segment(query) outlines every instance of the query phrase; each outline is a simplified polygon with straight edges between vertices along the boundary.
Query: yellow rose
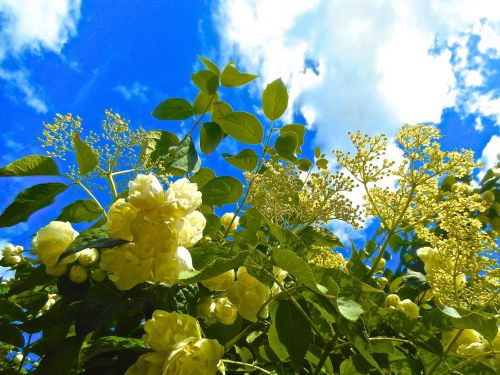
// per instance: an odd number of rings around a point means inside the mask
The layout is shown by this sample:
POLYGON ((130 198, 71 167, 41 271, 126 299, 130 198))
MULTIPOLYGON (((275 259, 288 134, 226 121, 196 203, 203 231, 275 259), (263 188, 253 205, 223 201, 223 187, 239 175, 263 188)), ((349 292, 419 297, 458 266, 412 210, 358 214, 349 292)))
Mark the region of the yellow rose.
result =
POLYGON ((173 217, 178 218, 185 216, 194 211, 202 204, 202 197, 201 192, 199 192, 196 183, 190 183, 187 178, 181 178, 172 183, 165 194, 165 202, 163 207, 166 213, 167 213, 173 217))
POLYGON ((203 236, 203 231, 206 225, 206 220, 203 214, 199 211, 195 211, 182 218, 180 218, 177 225, 178 229, 178 244, 181 246, 189 247, 193 245, 199 241, 203 236))
POLYGON ((168 285, 174 284, 179 278, 179 273, 183 271, 190 271, 194 270, 190 253, 186 248, 179 246, 175 252, 158 253, 154 259, 154 281, 162 282, 168 285))
POLYGON ((20 255, 24 249, 22 246, 16 246, 10 243, 6 244, 2 251, 2 255, 5 259, 6 257, 20 255))
POLYGON ((77 253, 78 257, 78 261, 81 265, 88 266, 92 265, 93 264, 98 260, 99 256, 99 252, 97 249, 93 248, 87 248, 77 253))
POLYGON ((198 339, 187 339, 185 345, 172 352, 169 356, 164 369, 163 375, 214 375, 217 371, 217 364, 224 354, 224 348, 219 344, 217 340, 212 340, 202 338, 198 339))
POLYGON ((101 256, 100 267, 101 269, 110 273, 109 279, 114 282, 118 289, 125 290, 130 289, 136 285, 150 279, 152 275, 153 265, 153 258, 143 259, 140 258, 135 254, 137 246, 133 243, 127 243, 111 249, 104 250, 101 256))
MULTIPOLYGON (((471 344, 478 343, 483 344, 483 338, 480 333, 472 329, 464 329, 460 335, 451 348, 451 352, 458 352, 467 353, 468 351, 467 347, 472 346, 469 348, 472 353, 476 349, 478 349, 476 345, 471 346, 471 344)), ((442 336, 442 340, 445 347, 449 343, 458 331, 459 330, 452 330, 454 331, 444 332, 442 336)))
POLYGON ((46 273, 52 276, 60 276, 66 273, 68 266, 67 261, 66 263, 66 258, 58 264, 54 266, 47 266, 46 269, 46 273))
POLYGON ((237 272, 237 279, 240 284, 246 287, 252 287, 257 285, 261 283, 256 279, 256 278, 249 274, 245 267, 239 267, 239 268, 237 272))
POLYGON ((18 255, 12 255, 10 256, 4 257, 3 259, 6 264, 12 266, 16 265, 22 261, 22 258, 18 255))
POLYGON ((165 199, 165 194, 162 185, 153 174, 146 175, 138 174, 134 180, 129 182, 129 191, 127 200, 139 209, 145 209, 154 208, 163 203, 165 199))
POLYGON ((227 325, 232 325, 235 321, 237 317, 238 311, 237 307, 230 302, 228 298, 225 297, 221 298, 215 299, 214 314, 217 320, 221 323, 227 325))
POLYGON ((235 275, 234 270, 230 270, 226 272, 219 275, 206 280, 202 281, 202 284, 208 289, 212 291, 224 291, 231 286, 234 281, 235 275))
POLYGON ((137 251, 141 250, 141 254, 136 254, 141 257, 151 257, 157 252, 162 252, 175 251, 177 244, 177 228, 175 223, 165 219, 159 209, 152 209, 150 210, 144 210, 138 213, 135 218, 131 223, 131 231, 133 238, 133 242, 139 245, 137 251))
POLYGON ((239 216, 235 217, 235 213, 231 212, 227 212, 222 215, 221 220, 221 224, 224 229, 225 233, 227 231, 230 233, 234 232, 238 228, 239 222, 239 216), (230 223, 231 225, 229 232, 228 230, 230 223), (235 218, 233 222, 233 220, 234 216, 235 218))
POLYGON ((434 248, 428 247, 421 247, 416 252, 418 257, 423 261, 424 265, 424 269, 426 273, 431 273, 436 268, 442 268, 445 264, 445 262, 438 250, 434 248))
POLYGON ((201 338, 201 329, 198 320, 191 316, 174 312, 168 312, 161 310, 155 310, 151 319, 147 320, 144 326, 145 333, 142 338, 151 345, 153 350, 165 352, 169 352, 176 348, 178 343, 188 338, 201 338))
POLYGON ((77 264, 72 266, 70 270, 69 277, 71 281, 77 284, 80 284, 86 281, 88 277, 88 272, 86 268, 80 265, 77 264))
POLYGON ((398 304, 396 308, 399 310, 404 312, 405 314, 411 318, 417 319, 419 316, 419 306, 409 299, 405 299, 398 303, 398 304))
POLYGON ((386 307, 397 307, 400 302, 401 302, 400 297, 396 294, 390 294, 386 296, 385 303, 386 307))
POLYGON ((147 353, 140 356, 134 365, 127 369, 125 375, 163 375, 163 368, 167 357, 165 353, 157 352, 150 352, 152 353, 147 353))
MULTIPOLYGON (((74 230, 69 222, 51 221, 48 225, 40 229, 32 241, 33 249, 39 256, 43 263, 47 266, 56 266, 59 256, 65 251, 68 246, 79 234, 76 230, 74 230)), ((64 262, 68 263, 73 261, 77 258, 76 257, 71 257, 65 258, 64 262)))
POLYGON ((268 317, 268 311, 267 307, 261 308, 271 295, 271 291, 269 287, 257 281, 257 284, 250 286, 237 282, 229 287, 226 294, 229 300, 238 307, 238 311, 243 318, 255 322, 258 320, 257 313, 262 309, 259 317, 264 318, 268 317))
POLYGON ((198 304, 197 305, 197 316, 206 320, 211 320, 215 309, 215 304, 213 298, 209 296, 200 300, 198 304))
POLYGON ((108 212, 107 221, 104 227, 109 233, 110 237, 129 241, 133 241, 133 238, 130 227, 138 212, 136 208, 129 202, 122 198, 120 198, 112 204, 108 212))

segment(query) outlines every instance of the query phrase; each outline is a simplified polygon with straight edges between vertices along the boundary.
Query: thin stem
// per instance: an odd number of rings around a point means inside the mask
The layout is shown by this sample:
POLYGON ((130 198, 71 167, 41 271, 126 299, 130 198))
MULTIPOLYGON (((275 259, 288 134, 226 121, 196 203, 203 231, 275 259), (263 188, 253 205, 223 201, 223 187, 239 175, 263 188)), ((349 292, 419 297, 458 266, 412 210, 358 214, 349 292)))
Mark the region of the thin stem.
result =
POLYGON ((212 94, 207 105, 204 109, 202 113, 196 121, 195 123, 188 133, 188 135, 191 135, 194 131, 205 115, 210 107, 211 104, 215 96, 216 95, 212 94))
POLYGON ((258 323, 254 323, 250 325, 246 327, 246 328, 233 338, 224 345, 225 351, 227 351, 232 348, 232 346, 236 343, 242 338, 246 336, 255 328, 258 323))
POLYGON ((80 181, 68 175, 64 175, 64 177, 65 177, 73 182, 82 188, 87 194, 96 204, 105 217, 107 217, 106 211, 104 209, 98 200, 88 188, 80 181))
POLYGON ((113 174, 111 172, 107 174, 108 181, 109 180, 113 195, 115 198, 119 195, 118 194, 115 182, 113 178, 113 174))
POLYGON ((30 346, 31 344, 32 334, 29 334, 26 346, 23 349, 23 354, 22 352, 23 357, 19 365, 18 370, 18 374, 21 374, 22 369, 24 365, 26 358, 29 353, 30 346))
POLYGON ((479 358, 486 357, 492 355, 494 355, 500 353, 500 352, 493 350, 490 351, 481 353, 480 353, 474 356, 470 357, 451 368, 451 371, 455 371, 469 363, 474 361, 478 359, 479 358))
POLYGON ((134 172, 137 170, 135 169, 129 169, 127 170, 119 171, 111 173, 112 177, 113 176, 129 173, 134 172))
POLYGON ((239 365, 252 368, 252 369, 257 370, 265 374, 273 375, 272 374, 271 372, 260 367, 256 365, 242 362, 231 360, 226 359, 222 359, 222 362, 239 365))
POLYGON ((335 334, 332 340, 328 342, 325 346, 321 357, 315 370, 314 375, 319 375, 331 352, 335 347, 338 340, 338 338, 340 334, 340 330, 337 329, 335 334))
POLYGON ((432 375, 441 363, 441 361, 445 361, 445 357, 452 347, 456 342, 461 335, 465 329, 461 329, 457 331, 457 332, 452 338, 444 349, 443 356, 435 362, 433 366, 429 369, 428 375, 432 375))

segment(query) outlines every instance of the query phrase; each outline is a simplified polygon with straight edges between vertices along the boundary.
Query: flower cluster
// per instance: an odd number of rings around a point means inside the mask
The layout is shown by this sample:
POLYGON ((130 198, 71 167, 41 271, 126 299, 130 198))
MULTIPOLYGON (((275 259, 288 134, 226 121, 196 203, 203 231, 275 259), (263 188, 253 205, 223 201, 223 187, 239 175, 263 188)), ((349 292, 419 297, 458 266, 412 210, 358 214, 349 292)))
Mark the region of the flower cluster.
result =
POLYGON ((192 375, 197 374, 208 375, 215 374, 217 370, 217 364, 224 354, 224 348, 215 340, 206 339, 201 337, 201 329, 197 320, 191 316, 174 312, 167 312, 160 310, 155 310, 151 319, 147 320, 144 326, 145 333, 143 338, 152 348, 153 352, 141 355, 135 364, 128 369, 125 375, 192 375))
POLYGON ((100 268, 110 273, 109 277, 119 289, 126 290, 144 281, 159 282, 170 285, 178 279, 180 271, 193 270, 190 252, 185 248, 191 246, 201 239, 206 222, 204 216, 196 210, 201 204, 201 195, 195 183, 191 183, 185 178, 177 180, 165 191, 156 177, 152 174, 146 175, 139 174, 134 180, 129 182, 129 190, 127 199, 121 198, 114 202, 109 211, 105 227, 111 237, 125 240, 130 242, 102 252, 100 268))
POLYGON ((10 243, 9 243, 7 244, 6 244, 2 251, 2 260, 6 265, 13 266, 19 264, 22 260, 22 253, 25 249, 21 246, 16 246, 10 243))
POLYGON ((342 254, 340 253, 334 252, 328 247, 312 246, 310 255, 309 264, 317 267, 326 268, 337 269, 341 270, 345 268, 346 262, 342 254))

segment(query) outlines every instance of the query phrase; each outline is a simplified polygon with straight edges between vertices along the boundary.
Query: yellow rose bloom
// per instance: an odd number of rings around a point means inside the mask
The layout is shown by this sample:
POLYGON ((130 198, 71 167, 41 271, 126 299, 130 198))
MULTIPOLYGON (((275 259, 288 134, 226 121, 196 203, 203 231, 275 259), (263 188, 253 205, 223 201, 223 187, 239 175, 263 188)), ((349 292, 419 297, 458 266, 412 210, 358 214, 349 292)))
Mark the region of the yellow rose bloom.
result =
POLYGON ((203 236, 203 231, 206 225, 206 220, 203 214, 199 211, 195 211, 184 217, 179 219, 177 224, 178 232, 178 244, 181 246, 189 247, 197 243, 203 236))
POLYGON ((234 270, 230 270, 226 272, 219 275, 206 280, 202 281, 202 284, 208 289, 212 291, 224 291, 228 289, 233 283, 235 278, 235 274, 234 270))
POLYGON ((166 365, 163 371, 163 375, 214 375, 217 371, 217 364, 224 354, 224 348, 219 344, 217 340, 202 339, 190 339, 186 340, 186 344, 171 353, 168 358, 166 365))
MULTIPOLYGON (((51 221, 48 225, 40 229, 35 236, 32 242, 33 249, 38 255, 44 264, 49 267, 52 266, 56 266, 59 257, 66 249, 69 245, 79 234, 76 230, 74 230, 69 222, 51 221)), ((75 257, 70 257, 71 259, 65 258, 66 262, 74 261, 75 257)))
POLYGON ((81 265, 85 266, 89 266, 93 264, 98 260, 99 256, 99 252, 97 249, 93 248, 89 248, 82 250, 77 253, 78 257, 78 261, 81 265))
POLYGON ((164 212, 176 218, 179 218, 185 216, 194 211, 202 204, 202 194, 198 190, 197 183, 192 183, 186 178, 181 178, 172 183, 169 188, 165 193, 165 201, 163 207, 164 212))
POLYGON ((228 298, 225 297, 221 298, 215 299, 214 314, 217 320, 221 323, 227 325, 232 325, 235 321, 237 317, 238 311, 237 307, 230 302, 228 298))
POLYGON ((165 199, 165 194, 162 186, 158 179, 152 174, 147 175, 139 174, 134 180, 129 182, 129 186, 128 201, 136 207, 140 209, 145 209, 154 208, 163 203, 165 199))
POLYGON ((234 218, 236 213, 231 212, 227 212, 222 215, 221 220, 221 224, 224 229, 224 231, 228 231, 229 233, 235 232, 238 227, 239 223, 239 217, 234 218), (229 226, 230 224, 231 224, 231 225, 230 229, 229 226), (234 219, 234 221, 233 222, 233 217, 234 219), (229 232, 228 229, 228 227, 229 228, 229 232), (232 220, 232 224, 231 223, 232 220))
POLYGON ((151 345, 153 350, 161 352, 169 352, 175 349, 178 343, 188 338, 201 338, 201 329, 197 319, 189 315, 172 312, 168 312, 161 310, 155 310, 151 319, 147 320, 144 326, 145 333, 142 338, 151 345))
POLYGON ((152 352, 141 355, 138 359, 135 364, 128 368, 124 375, 162 375, 165 362, 167 358, 165 353, 157 352, 152 352))
POLYGON ((398 303, 399 304, 395 307, 399 310, 402 311, 408 316, 411 318, 416 319, 419 317, 419 306, 409 299, 405 299, 398 303))
POLYGON ((71 281, 77 284, 80 284, 86 281, 88 277, 88 272, 86 268, 80 265, 76 264, 71 267, 69 274, 69 277, 71 281))
POLYGON ((154 264, 153 281, 158 281, 170 285, 174 284, 179 278, 179 273, 182 271, 190 271, 194 270, 190 253, 186 248, 179 246, 175 252, 157 253, 154 259, 154 264))
MULTIPOLYGON (((226 294, 229 300, 238 307, 238 311, 243 318, 254 322, 258 321, 258 317, 265 318, 268 316, 268 311, 267 307, 263 308, 259 316, 256 315, 271 295, 271 289, 265 285, 257 281, 257 284, 248 285, 239 281, 229 287, 226 294)), ((253 281, 250 279, 243 279, 246 281, 253 281)))
POLYGON ((112 238, 121 239, 129 241, 132 241, 133 238, 130 227, 138 212, 132 203, 126 201, 122 197, 112 204, 108 212, 107 221, 104 227, 112 238))
POLYGON ((131 231, 134 242, 139 245, 139 246, 142 251, 142 257, 151 257, 157 252, 162 252, 175 251, 177 244, 177 228, 175 223, 165 219, 159 209, 152 209, 150 210, 144 210, 139 212, 131 223, 131 231))

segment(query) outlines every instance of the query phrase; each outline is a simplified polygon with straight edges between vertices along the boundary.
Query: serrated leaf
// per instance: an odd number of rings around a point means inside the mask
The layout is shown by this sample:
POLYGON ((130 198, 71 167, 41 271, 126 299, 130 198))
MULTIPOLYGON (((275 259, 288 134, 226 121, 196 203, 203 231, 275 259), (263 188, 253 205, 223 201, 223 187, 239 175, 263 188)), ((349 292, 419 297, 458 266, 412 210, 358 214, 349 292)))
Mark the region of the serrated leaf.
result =
POLYGON ((293 252, 287 250, 274 248, 272 251, 272 259, 274 264, 278 267, 286 271, 295 278, 298 282, 303 284, 313 290, 319 291, 315 280, 314 275, 311 270, 307 263, 301 258, 293 252))
POLYGON ((263 129, 259 120, 252 114, 245 112, 232 112, 222 117, 218 118, 218 123, 224 132, 241 142, 249 144, 261 144, 263 137, 263 129))
POLYGON ((23 176, 38 176, 61 175, 55 162, 51 157, 35 154, 26 156, 12 162, 4 167, 0 168, 0 177, 23 176))
POLYGON ((78 166, 80 175, 85 175, 94 170, 97 166, 99 162, 98 157, 95 151, 85 142, 80 138, 80 134, 78 131, 73 138, 78 166))
POLYGON ((200 168, 191 178, 192 182, 196 183, 197 185, 198 190, 199 190, 209 181, 217 177, 215 173, 212 169, 208 168, 200 168))
POLYGON ((0 227, 8 227, 23 222, 27 221, 30 216, 37 211, 53 203, 56 196, 64 191, 68 188, 68 185, 60 183, 44 183, 30 187, 18 194, 14 200, 4 211, 0 217, 0 227))
POLYGON ((343 297, 338 297, 336 303, 337 301, 337 306, 342 316, 351 321, 356 321, 364 311, 360 304, 350 299, 343 297))
POLYGON ((98 249, 105 248, 112 248, 123 244, 129 242, 121 239, 116 239, 109 237, 107 231, 101 228, 96 228, 94 229, 90 229, 83 231, 71 242, 67 248, 59 257, 58 262, 59 262, 65 258, 87 248, 94 248, 98 249))
POLYGON ((288 133, 279 136, 276 140, 274 147, 277 152, 281 156, 285 158, 290 158, 294 154, 297 147, 297 137, 295 133, 288 133))
POLYGON ((195 171, 198 169, 201 162, 199 158, 195 147, 190 135, 188 135, 178 144, 176 151, 172 157, 167 165, 168 167, 176 169, 181 171, 188 172, 195 171))
POLYGON ((161 120, 184 120, 189 118, 194 115, 194 110, 191 104, 187 100, 180 98, 170 98, 163 101, 154 108, 152 114, 156 119, 161 120))
POLYGON ((257 76, 252 74, 246 73, 242 73, 236 68, 234 64, 230 63, 223 69, 221 76, 221 84, 226 87, 237 87, 242 86, 249 83, 257 78, 257 76))
POLYGON ((243 251, 239 253, 232 258, 222 257, 213 258, 204 268, 200 270, 190 271, 181 271, 179 278, 179 282, 185 284, 189 284, 199 282, 216 276, 228 271, 239 267, 243 265, 248 255, 248 251, 243 251))
POLYGON ((212 153, 217 147, 223 139, 224 134, 222 130, 218 124, 214 122, 207 122, 202 125, 200 132, 200 148, 202 152, 208 155, 212 153))
POLYGON ((90 222, 95 220, 101 216, 102 212, 95 202, 91 200, 77 200, 66 206, 56 220, 61 221, 68 221, 73 223, 86 222, 90 222))
POLYGON ((288 104, 288 95, 286 87, 281 79, 278 79, 267 85, 263 92, 262 99, 262 106, 264 113, 268 119, 272 121, 276 120, 281 117, 287 108, 288 104))
POLYGON ((204 93, 210 95, 214 94, 217 90, 219 86, 219 77, 213 72, 209 70, 202 70, 191 74, 192 82, 204 93))
MULTIPOLYGON (((290 359, 292 365, 296 371, 300 371, 312 337, 311 328, 309 322, 299 311, 291 301, 287 300, 276 300, 271 307, 271 312, 272 328, 276 333, 280 345, 272 345, 273 350, 283 345, 290 359)), ((282 358, 282 349, 280 348, 275 353, 282 358)))
POLYGON ((227 162, 236 167, 243 170, 247 171, 251 171, 257 166, 258 162, 258 157, 254 150, 249 149, 245 149, 236 155, 232 155, 227 153, 223 153, 222 155, 227 162))
POLYGON ((207 68, 209 70, 218 76, 220 76, 220 71, 218 67, 215 63, 208 59, 204 57, 200 56, 198 56, 198 58, 207 68))
POLYGON ((152 163, 156 161, 161 157, 168 154, 171 147, 179 145, 179 140, 177 136, 173 133, 167 131, 161 130, 153 130, 148 132, 144 139, 141 149, 140 156, 140 161, 144 166, 149 167, 152 163))
POLYGON ((202 194, 204 204, 220 206, 224 204, 234 203, 238 201, 243 192, 243 186, 239 180, 230 176, 221 176, 213 179, 207 182, 200 190, 202 194))

